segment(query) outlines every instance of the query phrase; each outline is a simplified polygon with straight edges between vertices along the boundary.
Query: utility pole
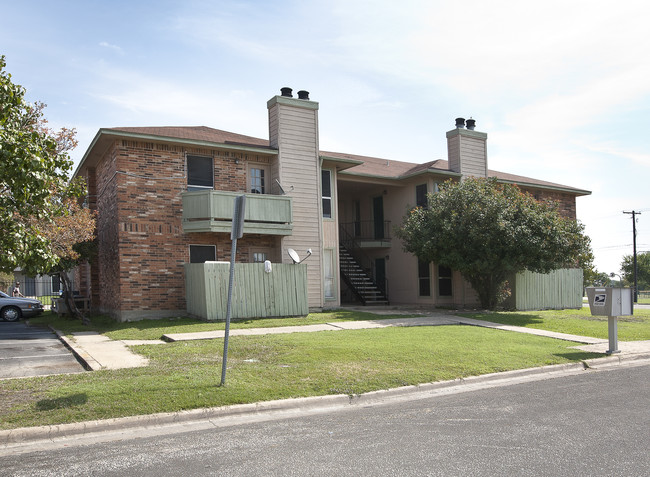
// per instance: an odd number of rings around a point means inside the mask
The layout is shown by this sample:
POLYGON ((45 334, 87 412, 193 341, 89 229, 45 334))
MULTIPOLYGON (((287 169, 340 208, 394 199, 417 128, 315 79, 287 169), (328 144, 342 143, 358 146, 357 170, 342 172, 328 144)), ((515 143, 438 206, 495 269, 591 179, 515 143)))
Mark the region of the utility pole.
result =
POLYGON ((636 238, 636 215, 641 215, 641 212, 634 211, 623 211, 624 214, 632 214, 633 230, 633 259, 634 281, 634 303, 638 303, 637 275, 637 261, 636 238))

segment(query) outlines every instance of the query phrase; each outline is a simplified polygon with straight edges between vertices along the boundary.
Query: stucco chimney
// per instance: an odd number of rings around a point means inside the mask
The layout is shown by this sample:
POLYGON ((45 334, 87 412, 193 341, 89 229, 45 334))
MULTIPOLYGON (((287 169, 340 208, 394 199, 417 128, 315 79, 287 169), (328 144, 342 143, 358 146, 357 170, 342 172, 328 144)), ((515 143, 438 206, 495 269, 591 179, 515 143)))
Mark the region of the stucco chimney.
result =
POLYGON ((474 130, 476 120, 472 119, 467 120, 467 129, 463 128, 465 121, 463 118, 456 118, 456 128, 446 133, 448 148, 448 152, 449 170, 456 172, 461 173, 463 177, 470 176, 483 177, 487 177, 487 134, 480 132, 474 130), (463 125, 459 127, 459 119, 463 119, 463 125))

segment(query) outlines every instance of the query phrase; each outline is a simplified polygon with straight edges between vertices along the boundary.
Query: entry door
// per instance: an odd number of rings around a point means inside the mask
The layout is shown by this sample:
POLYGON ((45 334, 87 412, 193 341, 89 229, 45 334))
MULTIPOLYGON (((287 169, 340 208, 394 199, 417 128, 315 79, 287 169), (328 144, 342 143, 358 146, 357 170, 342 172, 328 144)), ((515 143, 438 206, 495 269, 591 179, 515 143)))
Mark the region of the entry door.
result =
POLYGON ((386 291, 386 273, 385 258, 375 258, 375 278, 377 286, 385 293, 386 291))
POLYGON ((374 233, 374 239, 384 239, 384 217, 383 200, 383 196, 378 196, 373 199, 373 211, 374 233))

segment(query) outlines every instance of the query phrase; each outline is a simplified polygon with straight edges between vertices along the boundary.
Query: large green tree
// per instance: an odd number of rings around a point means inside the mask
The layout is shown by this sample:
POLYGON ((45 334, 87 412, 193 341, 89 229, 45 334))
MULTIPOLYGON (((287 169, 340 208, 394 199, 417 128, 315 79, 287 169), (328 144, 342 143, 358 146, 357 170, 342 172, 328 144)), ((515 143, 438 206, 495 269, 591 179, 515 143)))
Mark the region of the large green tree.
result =
POLYGON ((0 271, 9 272, 19 267, 29 276, 58 273, 62 281, 70 309, 87 324, 87 318, 81 314, 70 297, 71 287, 67 272, 92 255, 95 224, 94 214, 86 208, 79 206, 79 200, 85 195, 86 189, 82 180, 69 180, 73 165, 68 153, 77 145, 75 130, 66 128, 56 131, 49 128, 43 113, 44 103, 29 104, 25 99, 25 89, 13 83, 10 75, 5 70, 5 58, 0 56, 0 228, 0 271))
MULTIPOLYGON (((637 282, 638 290, 650 290, 650 252, 637 253, 637 282)), ((621 264, 621 270, 623 273, 623 279, 626 286, 634 286, 634 262, 633 255, 625 255, 621 264)))
POLYGON ((494 179, 468 178, 460 182, 448 181, 441 186, 439 193, 429 195, 427 208, 416 207, 407 213, 397 234, 403 241, 405 251, 413 253, 421 260, 441 264, 461 272, 477 293, 482 307, 493 310, 497 305, 500 293, 508 276, 524 270, 545 273, 557 268, 582 266, 591 262, 590 239, 583 234, 584 227, 576 221, 562 217, 553 203, 539 203, 529 194, 522 192, 516 185, 500 184, 494 179))
POLYGON ((70 210, 68 200, 80 197, 85 193, 83 182, 68 180, 73 164, 67 152, 76 145, 74 130, 63 129, 57 132, 50 130, 43 115, 44 103, 30 104, 25 99, 25 88, 13 83, 11 76, 5 69, 6 64, 4 56, 0 57, 0 270, 9 272, 18 267, 31 272, 42 272, 56 267, 60 259, 47 236, 42 232, 44 224, 52 223, 55 218, 68 215, 70 210))

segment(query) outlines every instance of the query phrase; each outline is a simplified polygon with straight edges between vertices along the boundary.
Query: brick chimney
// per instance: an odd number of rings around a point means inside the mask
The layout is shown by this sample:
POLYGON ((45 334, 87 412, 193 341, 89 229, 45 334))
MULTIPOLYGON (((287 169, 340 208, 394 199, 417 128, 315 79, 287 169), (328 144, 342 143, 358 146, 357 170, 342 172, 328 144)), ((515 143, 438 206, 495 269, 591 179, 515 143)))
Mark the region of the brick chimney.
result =
POLYGON ((449 170, 456 172, 461 173, 463 177, 470 176, 483 177, 487 177, 487 134, 482 132, 474 131, 475 119, 470 119, 466 122, 464 118, 456 118, 456 128, 446 133, 448 148, 448 152, 449 170), (464 127, 467 123, 467 129, 464 127))

